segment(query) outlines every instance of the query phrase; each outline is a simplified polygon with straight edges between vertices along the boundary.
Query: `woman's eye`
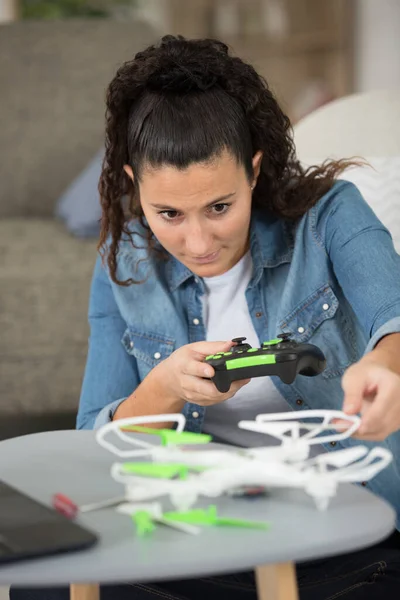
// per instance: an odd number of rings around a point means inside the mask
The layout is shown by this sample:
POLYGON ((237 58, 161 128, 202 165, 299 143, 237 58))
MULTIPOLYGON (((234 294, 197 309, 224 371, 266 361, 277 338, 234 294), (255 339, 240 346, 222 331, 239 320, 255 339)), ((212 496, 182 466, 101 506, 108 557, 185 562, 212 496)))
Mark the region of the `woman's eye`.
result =
POLYGON ((211 207, 211 211, 215 214, 219 215, 225 213, 228 209, 230 205, 229 204, 225 204, 221 203, 220 204, 216 204, 211 207))
POLYGON ((173 220, 177 218, 178 214, 178 212, 173 210, 167 210, 165 211, 161 211, 160 213, 165 220, 173 220))
MULTIPOLYGON (((226 203, 219 203, 212 206, 208 209, 212 216, 218 216, 226 213, 230 205, 226 203)), ((183 216, 178 211, 174 210, 164 210, 159 212, 162 218, 167 221, 177 221, 180 216, 183 216)))

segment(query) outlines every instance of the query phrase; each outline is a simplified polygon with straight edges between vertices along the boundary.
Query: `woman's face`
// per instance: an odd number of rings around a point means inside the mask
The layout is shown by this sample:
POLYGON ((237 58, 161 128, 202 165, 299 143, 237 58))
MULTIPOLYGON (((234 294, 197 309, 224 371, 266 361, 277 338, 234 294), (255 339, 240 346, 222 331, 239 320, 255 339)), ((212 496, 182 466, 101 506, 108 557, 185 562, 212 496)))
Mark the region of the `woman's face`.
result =
MULTIPOLYGON (((209 162, 192 164, 182 171, 172 166, 145 169, 140 184, 140 200, 143 211, 149 226, 162 246, 195 274, 201 277, 210 277, 222 274, 235 265, 247 251, 252 199, 252 187, 255 183, 260 169, 261 153, 257 153, 253 158, 254 181, 250 184, 243 167, 227 152, 209 162)), ((124 170, 133 179, 132 169, 127 165, 124 170)))

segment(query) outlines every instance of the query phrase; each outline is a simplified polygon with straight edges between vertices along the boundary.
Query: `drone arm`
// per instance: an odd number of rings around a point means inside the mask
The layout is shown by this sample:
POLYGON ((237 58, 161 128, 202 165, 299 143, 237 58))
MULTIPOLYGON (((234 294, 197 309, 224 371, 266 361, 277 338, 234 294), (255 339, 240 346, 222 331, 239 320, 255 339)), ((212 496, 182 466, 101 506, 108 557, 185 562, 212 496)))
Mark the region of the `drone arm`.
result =
POLYGON ((168 422, 176 422, 177 426, 176 430, 178 433, 182 432, 185 426, 186 420, 183 414, 178 413, 167 415, 154 415, 135 417, 130 417, 116 420, 106 424, 96 431, 96 441, 104 448, 120 457, 139 456, 145 456, 155 445, 146 441, 140 440, 135 436, 131 434, 125 434, 120 428, 137 425, 141 425, 151 423, 168 422), (134 449, 128 450, 120 450, 117 446, 106 439, 106 436, 111 432, 115 433, 118 438, 134 447, 134 449))
POLYGON ((341 481, 358 482, 367 481, 371 479, 389 465, 393 458, 392 453, 384 448, 376 447, 369 452, 365 458, 348 466, 343 469, 339 469, 333 473, 336 478, 341 481))
MULTIPOLYGON (((284 423, 288 421, 297 421, 302 419, 317 418, 322 418, 322 423, 318 424, 313 423, 309 424, 301 422, 300 425, 296 424, 300 429, 310 429, 307 433, 301 436, 300 439, 307 440, 310 445, 339 441, 350 437, 358 428, 360 424, 360 418, 356 415, 347 415, 341 411, 333 410, 315 409, 317 410, 308 410, 300 414, 296 412, 271 413, 261 414, 257 415, 255 423, 267 426, 267 422, 271 425, 282 425, 282 429, 270 434, 277 436, 280 430, 281 432, 280 439, 287 440, 288 436, 284 434, 284 423), (317 437, 323 430, 334 430, 338 428, 330 421, 337 419, 350 422, 349 428, 345 430, 340 429, 339 433, 317 437)), ((294 431, 287 427, 286 432, 294 431)), ((260 431, 267 432, 262 429, 260 427, 260 431)))

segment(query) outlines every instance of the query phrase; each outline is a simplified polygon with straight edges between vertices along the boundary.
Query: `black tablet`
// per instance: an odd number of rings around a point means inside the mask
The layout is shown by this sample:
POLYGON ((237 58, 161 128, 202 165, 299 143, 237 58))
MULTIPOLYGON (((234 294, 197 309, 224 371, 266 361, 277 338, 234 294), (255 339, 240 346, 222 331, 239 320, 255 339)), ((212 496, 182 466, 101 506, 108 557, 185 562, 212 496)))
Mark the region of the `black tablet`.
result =
POLYGON ((54 510, 36 501, 23 493, 5 483, 0 481, 0 564, 2 563, 84 549, 93 546, 98 540, 97 536, 54 510))

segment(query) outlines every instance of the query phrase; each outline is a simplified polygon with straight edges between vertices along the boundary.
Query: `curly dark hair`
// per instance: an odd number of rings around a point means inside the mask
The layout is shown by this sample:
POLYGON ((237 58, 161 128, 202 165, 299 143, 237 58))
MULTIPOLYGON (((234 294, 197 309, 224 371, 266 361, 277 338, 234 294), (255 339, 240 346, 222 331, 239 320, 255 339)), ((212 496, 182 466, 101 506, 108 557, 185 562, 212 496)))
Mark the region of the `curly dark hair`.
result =
POLYGON ((196 162, 201 162, 216 156, 226 149, 243 165, 250 182, 253 177, 252 158, 257 151, 263 151, 260 175, 253 193, 253 206, 287 220, 297 220, 330 189, 338 175, 355 162, 349 160, 327 161, 322 165, 304 169, 296 158, 290 120, 283 112, 265 80, 253 68, 238 57, 232 56, 224 43, 211 39, 188 40, 181 36, 164 36, 158 45, 152 45, 121 66, 108 87, 106 99, 106 123, 105 156, 99 184, 102 212, 99 252, 107 263, 112 280, 121 286, 139 282, 132 280, 120 281, 117 277, 117 258, 121 239, 126 236, 136 248, 128 221, 138 219, 144 229, 149 252, 155 251, 154 239, 144 220, 139 199, 139 187, 143 167, 147 165, 155 167, 167 164, 183 169, 196 162), (134 183, 124 171, 124 165, 131 165, 134 175, 134 183), (128 210, 124 209, 123 198, 128 198, 128 210))

